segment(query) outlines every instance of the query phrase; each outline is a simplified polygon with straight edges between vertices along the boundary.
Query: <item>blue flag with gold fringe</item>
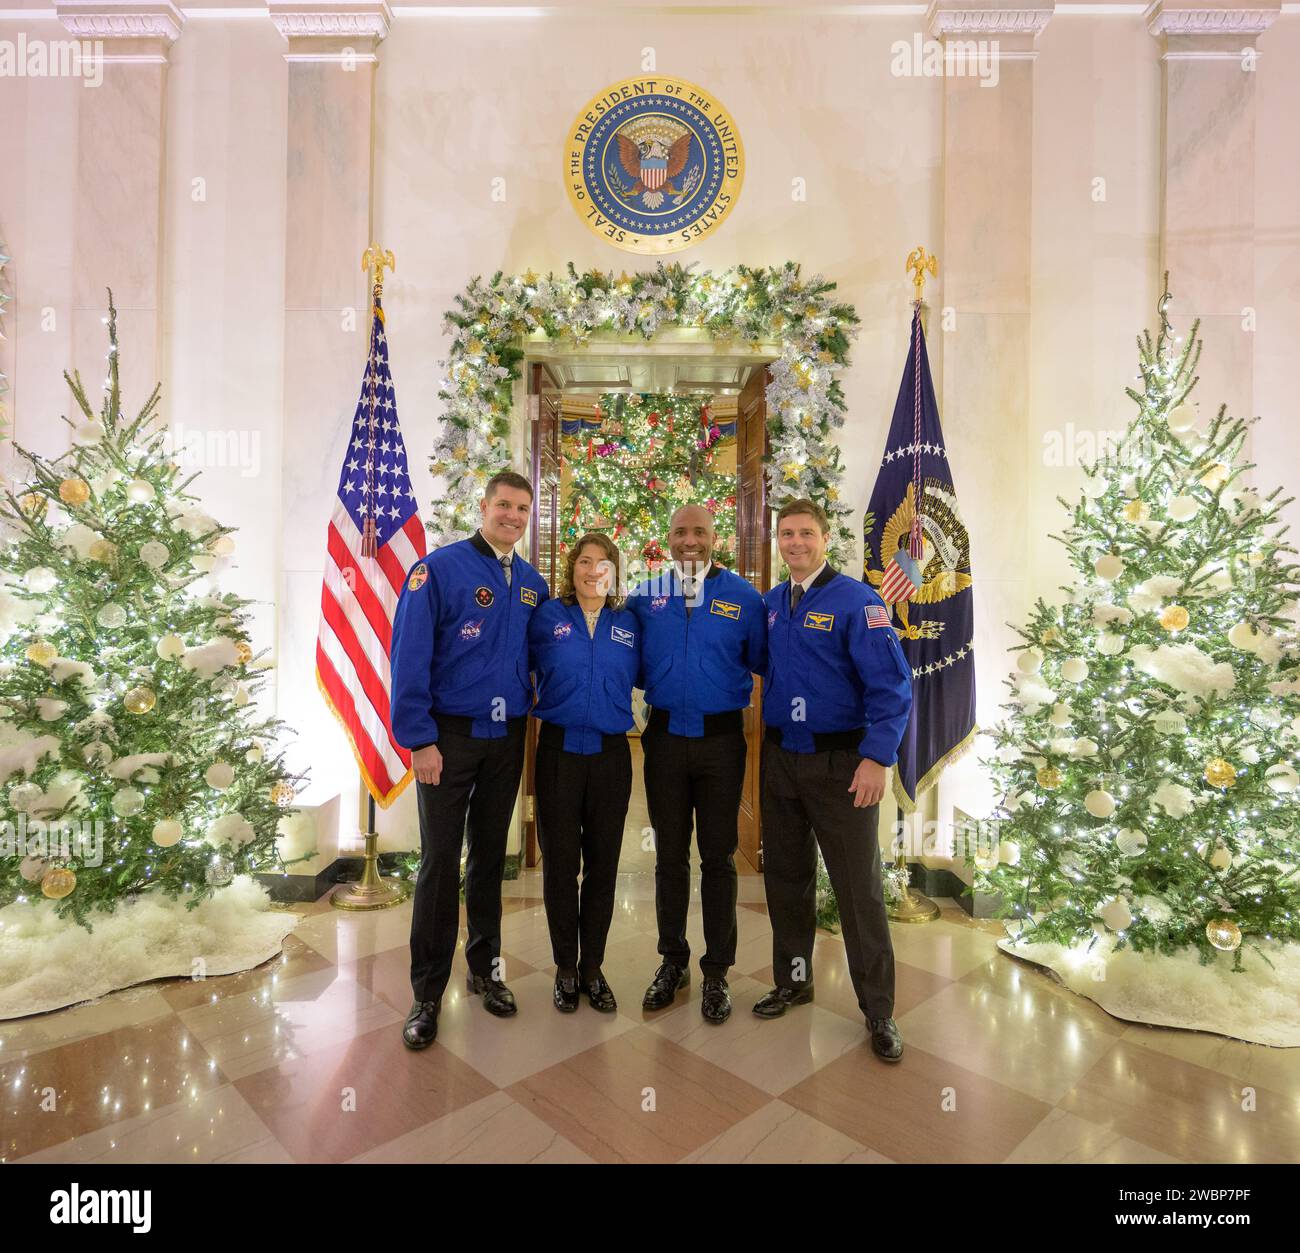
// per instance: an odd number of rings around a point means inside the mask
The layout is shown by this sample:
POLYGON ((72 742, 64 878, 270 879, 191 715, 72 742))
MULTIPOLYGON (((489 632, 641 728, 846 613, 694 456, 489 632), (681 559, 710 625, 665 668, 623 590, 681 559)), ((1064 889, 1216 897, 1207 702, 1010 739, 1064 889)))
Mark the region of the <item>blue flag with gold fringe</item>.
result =
POLYGON ((972 583, 969 536, 960 516, 934 392, 918 307, 914 310, 908 354, 881 465, 864 520, 864 578, 883 596, 913 674, 913 701, 894 776, 895 797, 904 813, 914 811, 918 797, 936 782, 943 769, 972 744, 976 732, 972 583))

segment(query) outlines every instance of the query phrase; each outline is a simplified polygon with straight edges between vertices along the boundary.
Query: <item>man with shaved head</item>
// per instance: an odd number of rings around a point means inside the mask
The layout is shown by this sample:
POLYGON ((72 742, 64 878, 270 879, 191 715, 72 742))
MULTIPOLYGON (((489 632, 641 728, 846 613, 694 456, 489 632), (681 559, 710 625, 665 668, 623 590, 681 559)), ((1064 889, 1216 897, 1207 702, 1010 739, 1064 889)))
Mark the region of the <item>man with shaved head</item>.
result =
POLYGON ((742 713, 751 700, 752 676, 766 665, 767 623, 762 599, 756 588, 714 560, 715 529, 712 514, 702 506, 687 504, 672 514, 668 539, 673 564, 632 591, 626 604, 642 624, 641 683, 651 712, 642 738, 647 801, 656 843, 656 907, 661 963, 643 999, 644 1009, 659 1009, 671 1004, 677 991, 689 985, 690 949, 686 938, 692 828, 699 846, 705 951, 701 958, 701 1013, 707 1022, 722 1023, 732 1010, 726 976, 735 959, 737 930, 735 853, 738 842, 737 820, 748 754, 742 713))

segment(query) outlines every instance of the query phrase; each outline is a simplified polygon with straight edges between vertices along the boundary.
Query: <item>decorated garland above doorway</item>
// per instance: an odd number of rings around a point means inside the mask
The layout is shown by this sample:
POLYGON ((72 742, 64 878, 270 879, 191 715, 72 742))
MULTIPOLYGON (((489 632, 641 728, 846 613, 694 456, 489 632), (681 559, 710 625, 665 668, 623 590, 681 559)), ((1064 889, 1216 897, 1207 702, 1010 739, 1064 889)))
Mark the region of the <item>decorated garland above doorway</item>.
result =
POLYGON ((835 284, 817 276, 804 282, 794 261, 770 268, 735 267, 717 274, 661 262, 652 270, 630 275, 591 271, 579 274, 571 262, 565 274, 475 277, 445 317, 451 344, 440 396, 445 408, 430 467, 447 485, 431 509, 428 527, 434 547, 472 535, 484 482, 498 469, 509 468, 512 389, 526 354, 526 337, 540 330, 548 336, 585 344, 597 332, 639 335, 648 341, 667 327, 706 330, 713 339, 751 345, 780 344, 766 393, 770 451, 766 467, 769 505, 777 508, 783 499, 806 495, 821 504, 832 519, 831 557, 842 569, 851 560, 854 538, 848 522, 850 507, 841 499, 842 462, 832 432, 844 423, 845 404, 838 374, 848 363, 849 341, 859 322, 853 306, 833 300, 835 284))

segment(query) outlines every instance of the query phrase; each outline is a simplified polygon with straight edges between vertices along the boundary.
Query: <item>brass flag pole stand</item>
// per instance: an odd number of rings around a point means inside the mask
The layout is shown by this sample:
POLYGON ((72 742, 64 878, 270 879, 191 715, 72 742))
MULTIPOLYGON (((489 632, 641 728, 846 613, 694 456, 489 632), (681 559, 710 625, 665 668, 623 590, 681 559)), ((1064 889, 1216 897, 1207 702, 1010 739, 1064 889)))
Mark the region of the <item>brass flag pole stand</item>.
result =
MULTIPOLYGON (((892 921, 908 923, 923 923, 932 921, 940 917, 940 909, 934 901, 922 894, 912 890, 908 884, 908 864, 906 854, 906 840, 900 838, 895 865, 901 884, 901 893, 898 900, 887 910, 888 916, 892 921)), ((914 297, 913 306, 920 311, 924 328, 926 306, 922 297, 927 274, 937 276, 937 258, 927 253, 923 246, 919 246, 906 257, 905 271, 913 274, 914 297)), ((906 816, 908 826, 914 826, 918 814, 906 816)))
MULTIPOLYGON (((367 804, 367 819, 364 834, 364 859, 361 877, 357 882, 340 884, 330 895, 330 904, 335 908, 351 911, 370 911, 388 908, 402 903, 407 897, 405 886, 398 881, 383 879, 378 870, 378 837, 375 827, 375 799, 363 781, 367 804)), ((372 275, 372 291, 368 325, 373 327, 374 311, 382 293, 383 269, 395 270, 393 253, 372 243, 363 253, 362 269, 372 275)), ((370 422, 373 428, 375 421, 375 392, 372 384, 370 391, 370 422)), ((370 371, 375 368, 372 357, 370 371)))

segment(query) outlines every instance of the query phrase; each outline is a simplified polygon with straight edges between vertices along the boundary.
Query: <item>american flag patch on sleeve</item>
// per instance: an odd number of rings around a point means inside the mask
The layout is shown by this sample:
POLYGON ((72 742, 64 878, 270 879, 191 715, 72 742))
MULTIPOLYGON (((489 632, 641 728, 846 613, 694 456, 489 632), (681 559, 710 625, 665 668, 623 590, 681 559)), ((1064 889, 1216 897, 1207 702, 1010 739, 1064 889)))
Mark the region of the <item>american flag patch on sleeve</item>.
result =
POLYGON ((888 628, 890 624, 888 610, 882 605, 868 604, 864 608, 867 623, 869 628, 888 628))

